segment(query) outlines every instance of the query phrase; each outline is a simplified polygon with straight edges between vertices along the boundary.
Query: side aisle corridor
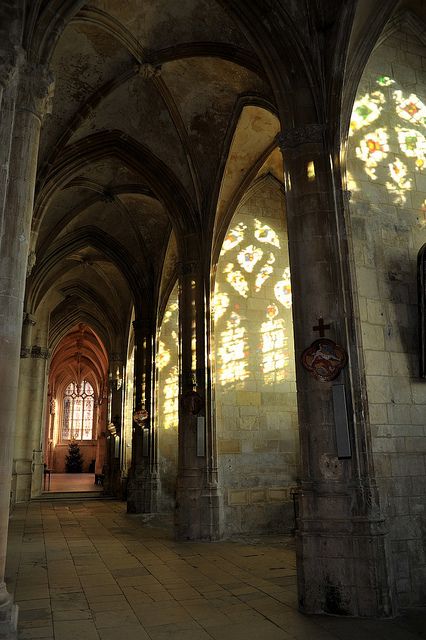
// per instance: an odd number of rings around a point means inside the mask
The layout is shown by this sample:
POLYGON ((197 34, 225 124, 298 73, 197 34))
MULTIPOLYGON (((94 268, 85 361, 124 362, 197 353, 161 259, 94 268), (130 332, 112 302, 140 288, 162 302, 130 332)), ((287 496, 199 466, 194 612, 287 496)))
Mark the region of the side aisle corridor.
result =
POLYGON ((318 616, 306 617, 297 611, 295 559, 293 537, 267 536, 206 544, 174 542, 171 535, 171 524, 158 517, 127 515, 125 503, 107 500, 41 501, 17 505, 12 516, 9 535, 7 579, 19 606, 19 640, 38 638, 61 640, 111 640, 117 636, 126 640, 208 640, 359 640, 418 640, 426 637, 426 613, 418 610, 392 621, 379 621, 318 616))

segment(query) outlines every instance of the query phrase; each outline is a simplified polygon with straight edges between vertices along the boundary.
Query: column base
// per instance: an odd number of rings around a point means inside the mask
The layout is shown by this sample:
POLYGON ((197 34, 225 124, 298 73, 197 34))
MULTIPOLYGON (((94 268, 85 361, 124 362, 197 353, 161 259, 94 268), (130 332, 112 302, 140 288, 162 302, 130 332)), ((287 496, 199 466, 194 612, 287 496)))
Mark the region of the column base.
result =
POLYGON ((299 607, 302 612, 309 614, 322 614, 346 616, 387 618, 396 615, 395 596, 392 588, 393 584, 390 561, 388 535, 384 519, 375 515, 353 516, 348 515, 348 495, 339 494, 316 496, 316 512, 311 509, 307 510, 307 505, 312 506, 312 496, 306 494, 301 498, 302 506, 302 515, 297 518, 296 543, 299 607), (327 510, 322 517, 319 506, 327 510))
POLYGON ((129 476, 127 487, 127 513, 134 514, 143 513, 144 494, 143 479, 132 474, 133 475, 129 476))
POLYGON ((157 513, 158 479, 157 474, 142 466, 136 469, 129 476, 127 487, 127 513, 157 513))
POLYGON ((13 461, 12 482, 11 490, 12 492, 12 504, 29 501, 31 496, 32 472, 32 459, 18 459, 13 461))
POLYGON ((11 595, 7 592, 6 585, 3 583, 0 587, 0 640, 17 640, 17 635, 18 605, 14 604, 11 595))
POLYGON ((222 496, 217 485, 213 485, 204 488, 200 495, 201 515, 201 540, 218 540, 222 538, 223 534, 223 520, 221 507, 222 503, 222 496))
POLYGON ((204 540, 209 541, 221 539, 220 496, 218 489, 215 485, 202 488, 188 485, 193 477, 188 478, 182 478, 178 480, 176 499, 175 526, 176 538, 179 540, 204 540))
POLYGON ((33 453, 32 471, 31 490, 31 498, 39 497, 42 493, 44 476, 44 471, 43 454, 42 450, 34 450, 33 453))

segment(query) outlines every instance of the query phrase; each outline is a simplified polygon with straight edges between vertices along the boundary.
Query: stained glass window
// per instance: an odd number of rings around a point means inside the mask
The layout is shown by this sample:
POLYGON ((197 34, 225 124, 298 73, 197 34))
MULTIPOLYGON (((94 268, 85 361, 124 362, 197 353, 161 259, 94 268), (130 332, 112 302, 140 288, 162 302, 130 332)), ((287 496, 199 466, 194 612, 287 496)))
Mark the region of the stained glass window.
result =
POLYGON ((62 426, 62 440, 74 439, 79 440, 91 440, 93 435, 94 407, 94 389, 88 381, 84 380, 81 386, 74 382, 70 383, 67 387, 64 394, 62 426))

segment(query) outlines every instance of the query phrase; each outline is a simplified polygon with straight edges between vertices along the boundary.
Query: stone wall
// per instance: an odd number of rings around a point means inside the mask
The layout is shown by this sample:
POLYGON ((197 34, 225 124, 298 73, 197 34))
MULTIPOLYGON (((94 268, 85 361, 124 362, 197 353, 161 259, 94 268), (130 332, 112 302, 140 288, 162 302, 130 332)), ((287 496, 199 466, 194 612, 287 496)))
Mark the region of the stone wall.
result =
MULTIPOLYGON (((65 459, 69 452, 69 448, 68 444, 58 444, 54 447, 53 458, 53 466, 52 471, 55 473, 66 473, 66 461, 65 459)), ((96 444, 90 443, 79 442, 80 452, 83 458, 83 467, 82 471, 86 474, 89 470, 89 466, 92 461, 96 459, 96 444)))
POLYGON ((175 506, 175 492, 177 471, 178 449, 178 395, 179 391, 178 380, 178 312, 178 285, 176 284, 169 298, 161 325, 158 341, 158 349, 156 361, 157 369, 157 386, 158 392, 157 397, 156 426, 158 437, 158 461, 160 484, 160 492, 158 498, 159 511, 172 511, 175 506))
POLYGON ((351 221, 367 384, 375 468, 380 488, 382 505, 389 523, 397 592, 400 606, 424 603, 426 599, 426 484, 425 465, 426 443, 426 381, 419 378, 416 261, 419 250, 426 240, 426 51, 411 34, 400 32, 387 39, 373 54, 362 77, 353 111, 348 159, 351 221))
POLYGON ((282 195, 278 183, 267 177, 240 206, 233 218, 225 238, 218 263, 213 307, 214 319, 215 402, 218 445, 219 478, 224 502, 224 530, 226 535, 254 532, 289 531, 294 527, 293 508, 290 492, 297 476, 298 444, 298 430, 288 248, 282 195))

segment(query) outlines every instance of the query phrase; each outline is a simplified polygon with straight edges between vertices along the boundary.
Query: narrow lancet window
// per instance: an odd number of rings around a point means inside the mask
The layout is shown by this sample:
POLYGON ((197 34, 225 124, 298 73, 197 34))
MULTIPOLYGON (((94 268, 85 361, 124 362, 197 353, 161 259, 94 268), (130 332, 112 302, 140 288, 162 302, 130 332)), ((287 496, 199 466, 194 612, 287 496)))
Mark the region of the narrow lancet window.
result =
POLYGON ((80 385, 75 382, 71 382, 65 390, 63 404, 62 437, 63 440, 75 439, 76 440, 91 440, 93 435, 94 407, 94 389, 88 381, 84 380, 80 385))

